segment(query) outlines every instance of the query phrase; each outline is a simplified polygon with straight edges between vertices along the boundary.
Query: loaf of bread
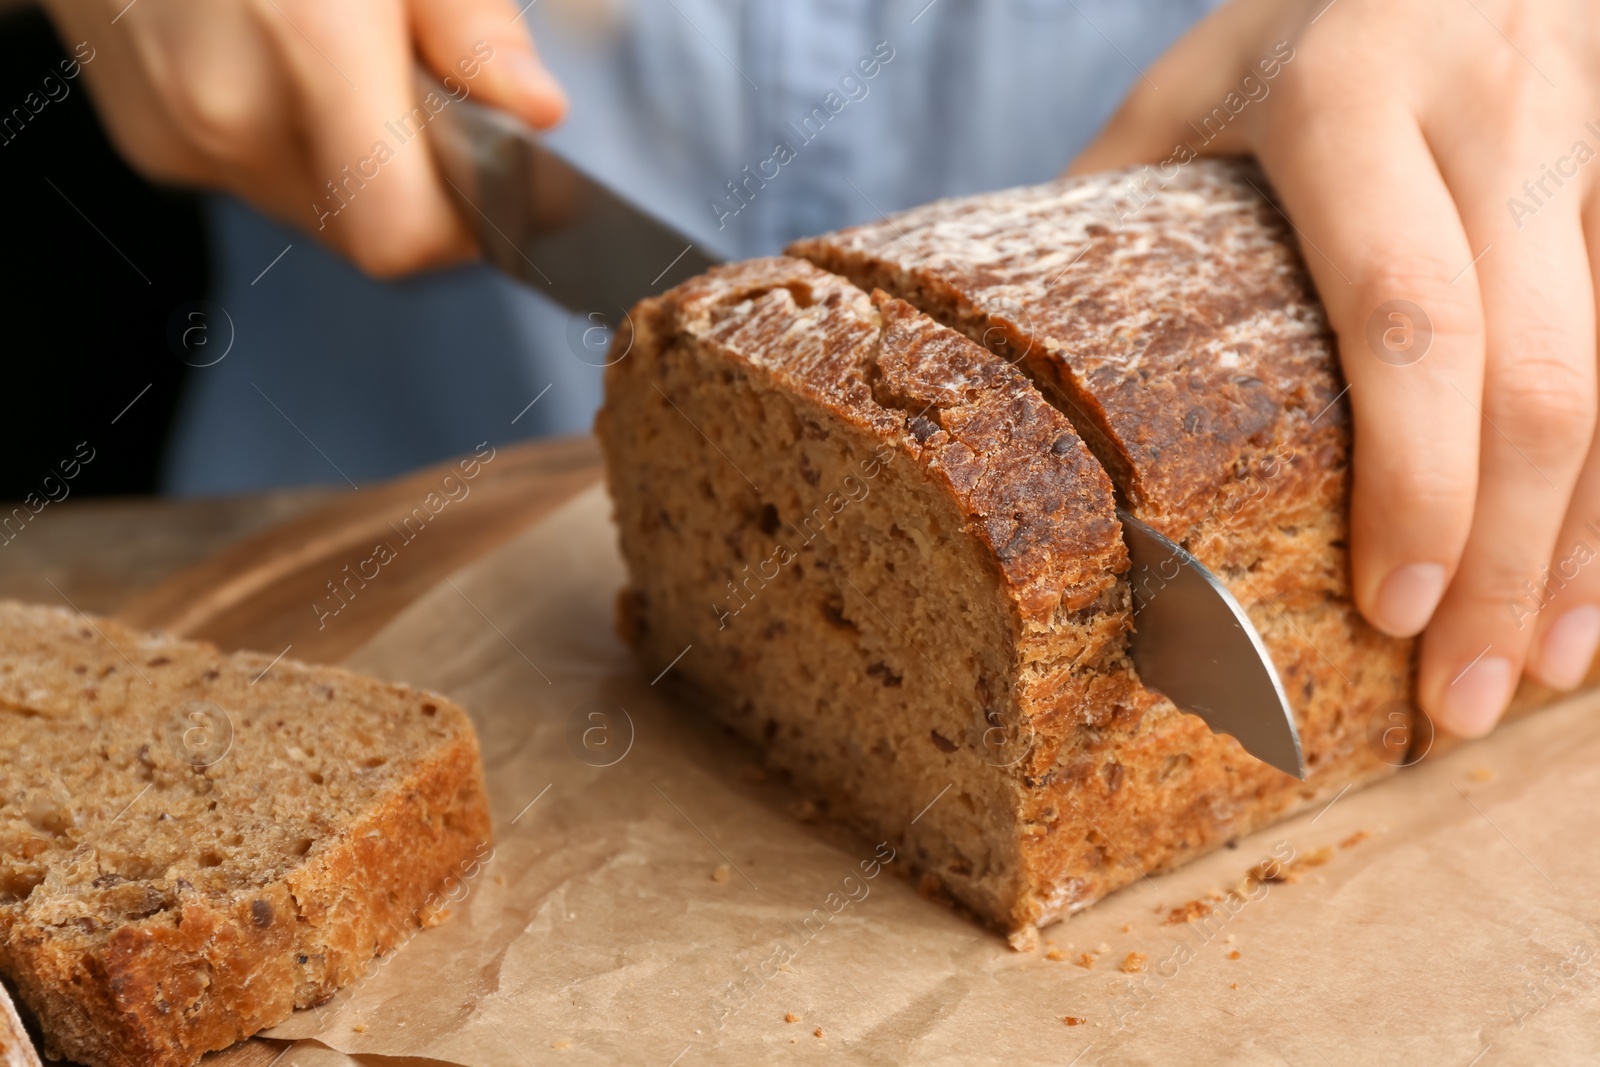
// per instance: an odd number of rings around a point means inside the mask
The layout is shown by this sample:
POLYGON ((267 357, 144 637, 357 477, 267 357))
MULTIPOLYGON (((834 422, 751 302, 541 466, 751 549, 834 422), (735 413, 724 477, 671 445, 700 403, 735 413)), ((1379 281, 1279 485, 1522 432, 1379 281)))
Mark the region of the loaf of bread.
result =
POLYGON ((48 1054, 99 1067, 179 1067, 273 1024, 368 974, 374 961, 438 918, 443 885, 481 857, 491 829, 476 737, 465 712, 437 695, 325 668, 133 631, 110 620, 6 601, 0 608, 0 819, 0 968, 42 1023, 48 1054))
POLYGON ((41 1067, 37 1055, 5 987, 0 984, 0 1067, 41 1067))
POLYGON ((617 342, 598 425, 629 583, 620 624, 650 668, 675 667, 723 720, 753 740, 839 817, 896 842, 924 875, 1020 944, 1036 929, 1147 873, 1167 869, 1350 785, 1380 777, 1403 759, 1368 742, 1373 719, 1406 714, 1411 648, 1368 629, 1348 602, 1344 537, 1349 431, 1332 341, 1291 240, 1250 164, 1197 161, 1154 190, 1133 171, 945 202, 791 247, 791 256, 723 267, 640 305, 617 342), (1302 783, 1265 765, 1140 683, 1125 654, 1134 598, 1160 592, 1129 589, 1117 498, 1221 574, 1262 632, 1293 702, 1310 776, 1302 783))

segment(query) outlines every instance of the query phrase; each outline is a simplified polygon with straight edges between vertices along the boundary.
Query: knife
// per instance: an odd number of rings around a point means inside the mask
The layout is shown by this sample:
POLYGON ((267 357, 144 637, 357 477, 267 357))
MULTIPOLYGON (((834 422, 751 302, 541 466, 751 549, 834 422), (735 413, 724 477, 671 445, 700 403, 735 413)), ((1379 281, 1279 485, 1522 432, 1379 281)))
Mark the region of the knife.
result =
POLYGON ((547 146, 531 129, 507 113, 453 97, 429 75, 418 70, 416 81, 421 98, 431 92, 446 102, 428 124, 435 157, 458 202, 463 219, 475 233, 486 258, 498 269, 573 311, 582 328, 601 319, 614 329, 638 300, 655 295, 720 263, 719 259, 668 224, 642 210, 547 146))
MULTIPOLYGON (((503 112, 451 97, 431 76, 418 72, 418 92, 449 100, 428 123, 436 158, 488 260, 499 269, 571 310, 588 351, 597 351, 635 303, 714 266, 721 260, 669 225, 638 207, 543 143, 532 130, 503 112), (593 326, 604 329, 592 344, 593 326)), ((1195 557, 1132 515, 1118 509, 1132 564, 1135 627, 1129 653, 1144 683, 1204 720, 1213 731, 1231 734, 1253 756, 1301 779, 1305 774, 1297 729, 1279 675, 1247 614, 1223 584, 1195 557)))
POLYGON ((1132 590, 1135 630, 1130 640, 1129 653, 1144 685, 1163 693, 1179 707, 1200 717, 1214 732, 1231 734, 1249 754, 1303 781, 1305 770, 1297 727, 1279 674, 1247 613, 1214 573, 1186 550, 1120 507, 1117 511, 1132 564, 1127 577, 1132 590))

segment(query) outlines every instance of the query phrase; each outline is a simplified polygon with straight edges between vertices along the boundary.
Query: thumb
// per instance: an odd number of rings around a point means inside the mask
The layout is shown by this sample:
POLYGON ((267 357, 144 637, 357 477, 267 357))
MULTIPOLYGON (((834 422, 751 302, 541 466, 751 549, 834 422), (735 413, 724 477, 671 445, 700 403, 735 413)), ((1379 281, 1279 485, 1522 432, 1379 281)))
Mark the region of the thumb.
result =
POLYGON ((518 8, 507 0, 409 0, 410 14, 417 49, 425 65, 440 79, 448 77, 463 85, 483 103, 512 114, 538 130, 554 126, 564 118, 568 105, 566 95, 538 57, 518 8))

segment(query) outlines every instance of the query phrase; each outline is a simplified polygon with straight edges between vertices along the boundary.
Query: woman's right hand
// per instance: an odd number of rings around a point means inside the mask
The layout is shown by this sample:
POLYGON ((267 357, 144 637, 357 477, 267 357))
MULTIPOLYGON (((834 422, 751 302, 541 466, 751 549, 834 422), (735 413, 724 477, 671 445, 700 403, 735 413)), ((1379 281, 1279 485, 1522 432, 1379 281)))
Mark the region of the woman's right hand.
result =
POLYGON ((98 112, 114 144, 130 164, 152 180, 231 191, 269 214, 315 235, 374 276, 389 277, 469 258, 476 244, 459 216, 422 135, 413 72, 418 59, 456 93, 506 111, 539 129, 556 124, 566 112, 566 96, 538 59, 518 9, 508 0, 64 0, 44 0, 49 14, 69 47, 86 42, 79 59, 98 112))

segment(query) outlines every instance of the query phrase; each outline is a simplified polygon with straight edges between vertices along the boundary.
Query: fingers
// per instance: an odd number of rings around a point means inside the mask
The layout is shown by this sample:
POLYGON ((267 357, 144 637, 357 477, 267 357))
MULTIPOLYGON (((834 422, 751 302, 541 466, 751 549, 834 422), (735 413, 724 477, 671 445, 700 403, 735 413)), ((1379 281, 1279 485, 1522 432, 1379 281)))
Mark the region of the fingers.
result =
POLYGON ((438 173, 424 133, 440 102, 419 106, 412 74, 419 48, 454 100, 476 93, 484 103, 510 111, 535 126, 549 126, 564 114, 566 99, 535 57, 517 11, 507 0, 356 0, 329 5, 318 0, 220 0, 197 8, 186 0, 148 0, 120 9, 118 32, 108 36, 96 30, 108 13, 94 0, 53 0, 51 15, 69 38, 100 41, 98 61, 84 69, 109 133, 129 161, 152 178, 228 189, 336 247, 369 273, 387 277, 468 257, 475 248, 438 173))
POLYGON ((1582 477, 1548 565, 1510 598, 1506 608, 1517 625, 1532 632, 1526 672, 1536 681, 1559 690, 1571 690, 1584 683, 1600 641, 1600 567, 1594 566, 1600 559, 1600 448, 1591 447, 1582 477))
POLYGON ((423 132, 433 113, 415 100, 411 31, 400 0, 346 0, 334 5, 315 0, 272 0, 262 12, 295 89, 299 128, 306 141, 315 196, 303 222, 318 236, 340 249, 371 275, 389 277, 468 257, 474 247, 437 172, 423 132))
POLYGON ((1421 132, 1394 93, 1370 82, 1352 85, 1337 108, 1318 107, 1311 95, 1330 92, 1335 79, 1287 75, 1278 91, 1285 96, 1263 124, 1259 153, 1301 238, 1303 252, 1337 336, 1353 416, 1354 478, 1351 511, 1352 596, 1361 611, 1379 630, 1405 637, 1422 631, 1453 577, 1470 530, 1478 478, 1481 385, 1484 362, 1481 307, 1474 285, 1450 283, 1472 256, 1454 204, 1421 132))
POLYGON ((210 160, 181 132, 155 86, 151 73, 152 59, 161 49, 151 29, 151 17, 162 5, 142 5, 130 10, 118 24, 119 33, 106 34, 99 31, 116 11, 107 12, 92 5, 53 0, 48 5, 49 14, 63 42, 92 42, 92 61, 79 67, 108 136, 119 152, 137 171, 156 181, 195 183, 215 181, 216 171, 210 160))
POLYGON ((1110 121, 1071 164, 1068 174, 1085 174, 1139 163, 1164 161, 1182 144, 1208 155, 1241 154, 1250 150, 1246 123, 1234 121, 1228 102, 1242 109, 1265 97, 1286 53, 1268 48, 1259 55, 1249 51, 1268 38, 1283 8, 1279 0, 1234 0, 1211 13, 1145 71, 1110 121), (1222 108, 1217 120, 1207 121, 1213 108, 1222 108))
POLYGON ((410 0, 411 19, 418 49, 429 68, 440 78, 452 77, 490 106, 509 112, 538 130, 553 126, 564 118, 568 105, 565 93, 537 56, 517 6, 507 0, 410 0))
MULTIPOLYGON (((1553 197, 1531 218, 1515 218, 1507 208, 1503 190, 1517 187, 1523 174, 1538 174, 1543 148, 1536 123, 1525 119, 1496 137, 1463 139, 1440 153, 1443 166, 1473 245, 1483 256, 1459 284, 1469 284, 1475 271, 1485 313, 1486 367, 1481 407, 1484 424, 1477 505, 1459 570, 1424 638, 1418 673, 1418 700, 1441 726, 1465 737, 1486 734, 1500 717, 1521 674, 1532 633, 1509 608, 1550 561, 1583 460, 1590 448, 1595 412, 1595 373, 1593 292, 1580 219, 1578 189, 1553 197)), ((1446 129, 1435 140, 1451 146, 1446 129)), ((1556 640, 1576 640, 1565 628, 1556 640)))
POLYGON ((295 128, 296 119, 289 82, 270 35, 265 32, 258 13, 246 4, 214 4, 203 19, 196 19, 190 7, 167 0, 151 6, 134 32, 147 40, 156 53, 149 62, 162 108, 188 145, 206 162, 200 180, 227 188, 280 218, 301 223, 312 193, 305 147, 295 128))
MULTIPOLYGON (((1570 690, 1585 682, 1600 641, 1600 434, 1591 442, 1586 460, 1548 567, 1508 607, 1520 626, 1531 624, 1533 633, 1527 670, 1532 678, 1555 689, 1570 690)), ((1593 197, 1587 213, 1585 226, 1591 275, 1600 293, 1600 197, 1593 197)))

